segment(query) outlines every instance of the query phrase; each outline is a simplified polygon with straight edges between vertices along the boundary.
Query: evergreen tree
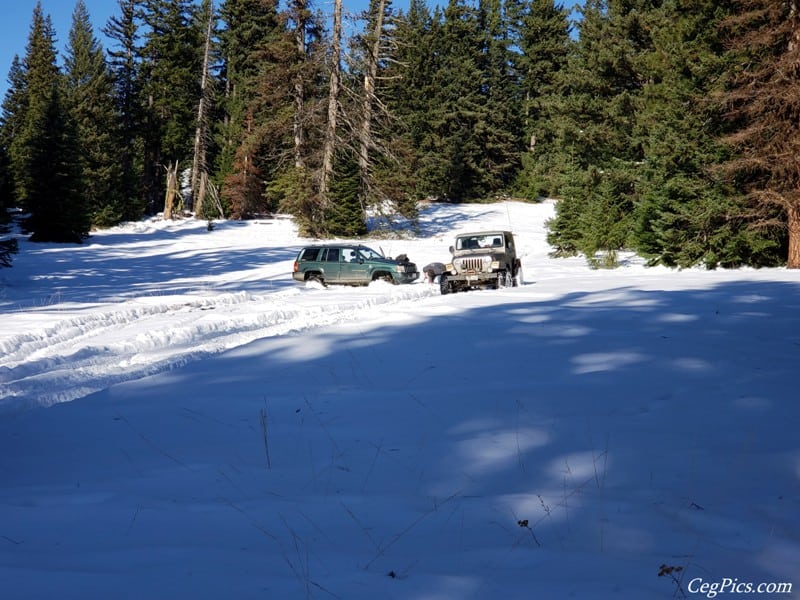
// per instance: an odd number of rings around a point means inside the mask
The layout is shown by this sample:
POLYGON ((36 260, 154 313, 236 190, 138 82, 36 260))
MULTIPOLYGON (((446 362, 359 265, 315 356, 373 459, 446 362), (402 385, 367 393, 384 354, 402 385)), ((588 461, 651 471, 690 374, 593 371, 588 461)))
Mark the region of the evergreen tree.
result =
POLYGON ((735 3, 737 10, 725 23, 732 36, 732 52, 742 67, 732 73, 729 86, 720 99, 728 109, 727 117, 734 131, 724 139, 737 152, 724 167, 724 171, 737 179, 748 194, 752 211, 745 216, 753 226, 781 235, 787 242, 785 253, 788 268, 800 268, 800 120, 800 94, 797 89, 800 78, 800 2, 796 0, 740 0, 735 3))
POLYGON ((15 187, 15 180, 11 167, 11 159, 12 145, 22 129, 24 120, 26 98, 25 93, 25 72, 23 64, 18 55, 14 55, 8 77, 8 86, 2 104, 2 115, 0 115, 0 147, 3 153, 4 162, 8 163, 1 182, 3 195, 8 207, 18 205, 19 201, 15 187))
POLYGON ((723 58, 721 19, 731 12, 728 2, 666 2, 649 16, 653 51, 640 63, 645 85, 637 121, 638 136, 642 139, 646 159, 639 187, 642 196, 635 210, 636 226, 634 248, 653 263, 686 266, 702 263, 709 267, 731 267, 743 264, 770 264, 775 262, 780 248, 775 241, 747 227, 742 215, 741 197, 735 190, 716 180, 708 167, 724 159, 724 150, 717 140, 722 125, 718 109, 706 100, 713 92, 713 87, 729 66, 723 58))
POLYGON ((384 99, 388 112, 392 117, 390 127, 393 152, 398 159, 399 167, 385 172, 390 176, 399 176, 397 184, 402 189, 409 189, 411 196, 408 201, 424 198, 430 194, 432 189, 421 170, 422 148, 429 134, 428 114, 435 103, 435 88, 433 74, 437 60, 436 46, 438 29, 424 0, 410 0, 408 12, 399 14, 395 21, 394 42, 389 51, 383 76, 378 79, 376 95, 384 99))
POLYGON ((485 23, 483 27, 485 53, 483 59, 483 115, 478 125, 478 133, 483 151, 480 167, 482 176, 481 187, 488 193, 494 194, 507 191, 516 177, 520 166, 520 158, 524 145, 522 110, 522 90, 520 74, 514 67, 514 56, 511 51, 510 14, 500 0, 481 0, 481 16, 485 23))
POLYGON ((361 200, 361 191, 360 172, 357 158, 349 151, 346 155, 336 157, 337 170, 331 179, 330 194, 331 201, 327 209, 325 217, 325 227, 328 235, 343 237, 358 237, 368 233, 361 200))
POLYGON ((16 239, 10 236, 10 228, 11 214, 10 212, 13 208, 13 186, 10 168, 10 162, 5 145, 0 143, 0 267, 6 267, 11 266, 12 256, 17 250, 17 243, 16 239))
POLYGON ((141 80, 138 43, 139 37, 139 28, 136 17, 139 0, 118 0, 120 14, 110 18, 103 30, 104 34, 116 44, 108 52, 108 65, 113 83, 113 96, 115 103, 115 114, 116 134, 119 151, 118 156, 120 172, 119 194, 124 200, 119 216, 123 220, 136 220, 144 214, 147 208, 147 199, 143 186, 143 113, 144 101, 141 91, 141 80))
POLYGON ((483 186, 481 133, 485 111, 483 58, 486 51, 486 40, 481 29, 482 24, 478 11, 461 0, 450 0, 444 11, 441 25, 435 28, 435 40, 430 51, 435 53, 436 61, 432 74, 431 97, 428 104, 427 127, 420 144, 420 156, 419 173, 427 187, 426 195, 449 201, 461 201, 479 198, 487 191, 483 186))
POLYGON ((451 0, 444 10, 437 9, 432 16, 421 2, 411 2, 408 14, 398 21, 395 51, 385 77, 395 83, 387 85, 390 110, 402 123, 401 136, 406 142, 404 154, 416 179, 416 195, 451 201, 460 201, 487 197, 508 190, 519 168, 523 144, 521 79, 514 65, 513 41, 509 33, 509 14, 500 0, 482 0, 475 4, 460 0, 451 0))
POLYGON ((196 107, 200 92, 204 29, 193 17, 195 7, 190 0, 142 0, 142 14, 144 43, 141 49, 142 63, 142 92, 145 105, 144 134, 144 182, 149 205, 153 210, 166 188, 164 175, 179 165, 179 170, 190 168, 196 120, 196 107))
POLYGON ((639 60, 650 48, 646 19, 653 4, 647 0, 588 0, 583 7, 579 39, 562 76, 565 95, 561 106, 560 145, 569 154, 559 170, 561 199, 547 239, 560 255, 583 251, 592 261, 597 251, 606 251, 608 260, 613 262, 615 250, 631 245, 633 229, 633 210, 638 200, 638 183, 644 158, 641 140, 635 135, 637 112, 644 82, 640 76, 639 60))
MULTIPOLYGON (((221 151, 218 166, 218 178, 222 183, 222 194, 233 218, 244 218, 268 211, 265 198, 265 168, 269 168, 262 148, 267 139, 266 131, 273 131, 274 115, 267 115, 267 106, 274 106, 276 97, 285 103, 290 96, 285 93, 292 82, 287 70, 283 70, 282 77, 270 77, 279 61, 274 57, 290 58, 292 50, 290 36, 280 37, 285 32, 279 21, 277 1, 273 0, 226 0, 219 11, 225 26, 220 35, 221 49, 225 64, 225 97, 223 101, 225 119, 221 133, 221 151), (277 85, 277 89, 266 83, 266 79, 277 85)), ((289 113, 284 106, 283 115, 289 113)), ((276 146, 284 145, 279 141, 276 146)))
POLYGON ((102 47, 94 35, 88 12, 83 0, 78 0, 73 13, 68 46, 64 62, 66 87, 65 102, 72 120, 77 128, 78 144, 78 160, 81 171, 81 193, 95 225, 106 226, 118 223, 126 212, 123 191, 117 118, 113 101, 113 84, 106 65, 102 47))
POLYGON ((535 199, 541 196, 554 196, 558 194, 559 182, 553 175, 561 165, 567 162, 568 154, 564 147, 562 134, 565 127, 559 105, 562 98, 562 86, 559 79, 565 68, 572 43, 570 36, 571 28, 568 17, 568 11, 551 0, 522 0, 509 3, 510 34, 512 43, 519 51, 514 57, 514 64, 521 80, 523 130, 527 149, 521 156, 522 170, 515 184, 516 192, 526 198, 535 199))
POLYGON ((80 170, 76 160, 78 149, 75 133, 63 104, 60 92, 61 78, 57 65, 53 31, 50 19, 44 15, 38 2, 34 10, 22 75, 21 99, 18 108, 21 112, 13 118, 20 124, 9 148, 18 200, 30 214, 25 224, 32 241, 80 242, 88 235, 90 220, 80 192, 80 170))

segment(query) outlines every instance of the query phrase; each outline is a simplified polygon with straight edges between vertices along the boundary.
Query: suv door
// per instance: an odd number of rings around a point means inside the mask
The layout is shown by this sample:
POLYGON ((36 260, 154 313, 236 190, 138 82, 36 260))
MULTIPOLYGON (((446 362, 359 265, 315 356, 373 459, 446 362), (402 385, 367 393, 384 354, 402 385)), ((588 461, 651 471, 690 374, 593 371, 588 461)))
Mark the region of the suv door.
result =
POLYGON ((356 283, 363 284, 367 275, 366 268, 359 256, 356 248, 348 247, 341 248, 340 267, 340 281, 343 283, 356 283))
POLYGON ((326 282, 339 282, 341 274, 340 263, 340 257, 341 253, 339 248, 326 248, 321 259, 321 266, 323 271, 323 275, 326 282))

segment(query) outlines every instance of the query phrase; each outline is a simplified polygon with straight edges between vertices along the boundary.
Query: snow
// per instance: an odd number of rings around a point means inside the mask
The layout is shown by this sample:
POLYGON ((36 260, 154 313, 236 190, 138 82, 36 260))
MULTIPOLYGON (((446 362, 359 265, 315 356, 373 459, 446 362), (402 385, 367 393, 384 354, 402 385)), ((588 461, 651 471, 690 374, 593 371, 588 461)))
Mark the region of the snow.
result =
POLYGON ((800 419, 795 380, 800 349, 800 273, 783 269, 716 271, 649 268, 629 254, 617 270, 591 270, 582 258, 552 259, 546 242, 545 221, 553 215, 553 203, 425 206, 417 236, 366 241, 389 255, 405 253, 420 266, 444 259, 456 233, 486 229, 512 229, 522 255, 524 286, 442 296, 427 283, 346 288, 295 285, 289 271, 303 241, 289 218, 215 223, 149 220, 95 233, 83 246, 23 243, 12 268, 0 270, 0 571, 3 599, 209 598, 476 599, 713 597, 763 585, 759 597, 797 598, 800 581, 800 419))

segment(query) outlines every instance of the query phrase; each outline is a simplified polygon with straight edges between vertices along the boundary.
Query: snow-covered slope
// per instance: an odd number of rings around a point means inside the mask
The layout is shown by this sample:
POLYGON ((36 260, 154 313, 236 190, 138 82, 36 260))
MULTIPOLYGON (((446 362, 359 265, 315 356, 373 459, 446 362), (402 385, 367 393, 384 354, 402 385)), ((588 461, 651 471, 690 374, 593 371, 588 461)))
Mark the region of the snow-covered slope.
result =
POLYGON ((210 232, 203 223, 148 221, 97 233, 83 246, 28 245, 0 275, 0 575, 4 598, 62 598, 634 598, 709 597, 723 585, 766 584, 760 597, 793 597, 781 583, 800 585, 800 450, 795 375, 800 352, 800 274, 782 269, 722 271, 647 269, 632 255, 616 271, 591 271, 582 259, 552 259, 544 237, 552 203, 424 207, 417 237, 367 242, 391 256, 406 252, 419 266, 444 259, 456 232, 499 227, 515 231, 527 283, 519 288, 442 296, 428 284, 347 288, 298 286, 289 275, 301 244, 290 219, 220 223, 210 232))

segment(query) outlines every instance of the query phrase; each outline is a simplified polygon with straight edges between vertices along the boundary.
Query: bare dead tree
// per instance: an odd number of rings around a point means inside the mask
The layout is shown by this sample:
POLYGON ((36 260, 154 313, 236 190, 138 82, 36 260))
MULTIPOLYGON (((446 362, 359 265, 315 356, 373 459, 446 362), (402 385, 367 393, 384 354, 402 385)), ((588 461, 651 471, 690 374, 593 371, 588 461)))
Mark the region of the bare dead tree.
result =
POLYGON ((166 189, 164 207, 164 219, 173 219, 173 212, 176 206, 176 199, 179 195, 177 174, 178 170, 178 163, 176 160, 175 163, 170 163, 166 168, 166 189))
MULTIPOLYGON (((294 76, 294 113, 293 117, 294 157, 295 167, 301 169, 305 167, 304 149, 306 144, 306 134, 303 119, 305 99, 305 81, 301 70, 294 76)), ((295 20, 294 40, 297 55, 302 61, 306 55, 307 4, 307 0, 296 0, 294 8, 296 13, 295 20)))
POLYGON ((193 197, 193 207, 196 215, 202 215, 204 202, 206 194, 207 174, 206 151, 210 104, 210 84, 209 67, 214 16, 213 3, 210 2, 204 49, 200 96, 198 108, 191 175, 191 186, 193 197))
POLYGON ((376 10, 372 41, 368 54, 368 63, 364 78, 364 92, 362 121, 359 133, 359 144, 358 161, 360 177, 363 190, 368 185, 369 177, 369 151, 372 144, 371 139, 372 109, 375 98, 375 91, 379 62, 386 0, 379 0, 376 10))
POLYGON ((341 68, 342 24, 342 0, 334 0, 334 7, 330 76, 328 100, 327 119, 324 141, 322 163, 322 168, 319 191, 323 202, 327 202, 330 177, 333 170, 333 159, 336 147, 337 122, 341 68))

